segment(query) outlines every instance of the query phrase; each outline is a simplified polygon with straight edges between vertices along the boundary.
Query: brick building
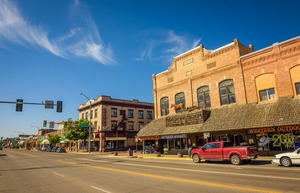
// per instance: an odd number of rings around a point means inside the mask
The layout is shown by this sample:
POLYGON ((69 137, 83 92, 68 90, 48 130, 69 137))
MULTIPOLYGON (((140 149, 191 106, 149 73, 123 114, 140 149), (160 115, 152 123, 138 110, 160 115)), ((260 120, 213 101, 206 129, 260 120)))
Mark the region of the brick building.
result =
POLYGON ((255 52, 252 44, 248 47, 242 44, 236 39, 231 43, 218 49, 210 51, 205 49, 203 45, 178 56, 174 58, 173 64, 168 70, 153 76, 155 113, 156 119, 140 131, 138 136, 145 140, 155 140, 159 150, 166 148, 170 151, 182 151, 193 145, 198 146, 208 141, 230 140, 236 145, 259 145, 260 150, 286 150, 293 149, 298 145, 300 138, 298 134, 300 114, 299 110, 300 82, 300 36, 255 52), (266 135, 264 131, 256 129, 275 127, 276 137, 285 137, 281 141, 280 146, 271 147, 273 141, 279 142, 272 136, 266 135), (280 130, 287 125, 284 135, 280 134, 280 130))
MULTIPOLYGON (((89 120, 89 115, 91 114, 92 132, 93 134, 92 139, 92 143, 93 149, 98 149, 101 151, 126 150, 129 148, 135 148, 136 146, 135 137, 140 129, 151 121, 154 117, 154 107, 153 103, 149 103, 141 102, 135 99, 131 101, 127 100, 113 99, 108 96, 100 96, 95 100, 91 99, 91 113, 90 112, 90 103, 88 100, 86 104, 80 105, 79 110, 79 119, 84 119, 89 120)), ((138 142, 138 146, 141 146, 141 142, 138 142)))

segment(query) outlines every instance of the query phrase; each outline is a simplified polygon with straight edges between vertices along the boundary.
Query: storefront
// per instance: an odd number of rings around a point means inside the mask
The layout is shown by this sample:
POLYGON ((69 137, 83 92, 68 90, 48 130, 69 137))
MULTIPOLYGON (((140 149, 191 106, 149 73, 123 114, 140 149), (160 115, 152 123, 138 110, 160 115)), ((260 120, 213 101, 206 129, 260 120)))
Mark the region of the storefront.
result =
POLYGON ((296 149, 300 147, 300 127, 299 125, 295 125, 293 126, 288 126, 270 127, 266 128, 250 129, 248 131, 249 134, 254 134, 256 137, 257 145, 260 151, 264 152, 265 151, 270 151, 268 152, 277 151, 291 151, 296 149))

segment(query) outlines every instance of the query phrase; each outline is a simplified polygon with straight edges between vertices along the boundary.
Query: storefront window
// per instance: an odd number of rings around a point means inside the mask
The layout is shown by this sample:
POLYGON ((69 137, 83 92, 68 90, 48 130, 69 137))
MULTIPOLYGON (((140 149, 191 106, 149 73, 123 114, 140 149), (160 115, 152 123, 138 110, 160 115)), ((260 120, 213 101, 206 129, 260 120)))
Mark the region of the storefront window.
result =
POLYGON ((296 95, 300 95, 300 82, 296 83, 295 82, 296 95))
POLYGON ((257 144, 260 151, 290 151, 300 147, 300 132, 296 130, 297 131, 289 132, 272 132, 256 134, 257 140, 257 144))

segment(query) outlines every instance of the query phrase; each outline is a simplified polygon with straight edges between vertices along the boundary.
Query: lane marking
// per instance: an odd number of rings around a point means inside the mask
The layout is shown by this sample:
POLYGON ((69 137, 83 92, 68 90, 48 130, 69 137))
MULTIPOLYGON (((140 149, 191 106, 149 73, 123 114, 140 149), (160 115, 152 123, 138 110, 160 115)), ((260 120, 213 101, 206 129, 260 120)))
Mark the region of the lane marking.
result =
POLYGON ((52 173, 62 177, 66 177, 64 175, 54 172, 52 172, 52 173))
POLYGON ((100 188, 94 186, 90 186, 93 188, 101 191, 106 193, 110 193, 110 192, 100 188))
MULTIPOLYGON (((227 172, 222 172, 206 170, 197 170, 191 169, 177 168, 169 167, 145 165, 139 164, 121 163, 113 163, 111 164, 123 165, 144 167, 153 168, 165 169, 174 170, 185 171, 192 172, 205 173, 209 173, 230 175, 243 176, 250 177, 254 177, 259 178, 257 177, 264 178, 268 178, 286 180, 295 180, 300 181, 300 178, 285 177, 275 176, 268 176, 264 175, 248 174, 235 173, 227 172)), ((98 162, 98 160, 95 160, 80 158, 84 160, 98 162)), ((243 169, 241 168, 235 168, 238 169, 243 169)), ((104 162, 103 160, 102 162, 104 162)), ((100 160, 99 161, 100 163, 100 160)))
POLYGON ((7 155, 14 158, 19 158, 10 154, 5 154, 7 155))
POLYGON ((237 186, 220 184, 207 182, 201 181, 191 180, 178 178, 172 177, 168 177, 156 175, 130 171, 118 169, 95 166, 82 164, 71 162, 60 160, 56 160, 59 162, 86 167, 94 168, 111 171, 124 173, 137 175, 155 178, 169 180, 183 182, 197 184, 205 185, 210 186, 226 188, 239 190, 252 191, 259 192, 274 193, 278 193, 280 192, 276 192, 267 190, 248 188, 242 187, 237 186))
POLYGON ((35 157, 37 156, 25 153, 17 152, 14 151, 13 153, 16 153, 30 156, 35 157))

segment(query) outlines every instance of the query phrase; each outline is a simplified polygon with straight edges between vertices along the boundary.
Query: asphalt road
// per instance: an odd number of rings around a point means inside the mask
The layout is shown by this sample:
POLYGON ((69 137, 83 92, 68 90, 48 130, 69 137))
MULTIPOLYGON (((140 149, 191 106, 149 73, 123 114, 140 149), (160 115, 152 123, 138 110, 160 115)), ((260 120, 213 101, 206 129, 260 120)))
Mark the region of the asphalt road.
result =
POLYGON ((282 192, 286 193, 291 192, 300 193, 300 166, 295 166, 288 168, 271 164, 267 161, 254 161, 247 165, 234 166, 228 163, 219 162, 207 163, 203 162, 196 164, 189 160, 155 159, 144 159, 107 155, 41 152, 13 149, 5 149, 0 152, 0 192, 28 192, 33 193, 37 192, 41 193, 48 192, 103 192, 107 193, 152 192, 170 192, 175 193, 190 192, 203 192, 207 193, 220 192, 240 193, 247 192, 282 192))

